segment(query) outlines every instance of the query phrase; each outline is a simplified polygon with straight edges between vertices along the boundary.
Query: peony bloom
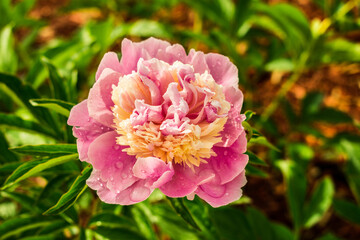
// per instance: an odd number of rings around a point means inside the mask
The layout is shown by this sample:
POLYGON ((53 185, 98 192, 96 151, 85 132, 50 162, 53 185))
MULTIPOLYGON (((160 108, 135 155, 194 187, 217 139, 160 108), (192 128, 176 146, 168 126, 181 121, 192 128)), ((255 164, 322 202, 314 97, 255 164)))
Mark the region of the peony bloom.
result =
POLYGON ((147 199, 154 189, 158 188, 168 197, 182 197, 186 196, 191 200, 195 194, 214 207, 225 205, 240 198, 242 192, 241 188, 246 182, 244 167, 247 163, 245 132, 241 124, 245 117, 240 114, 243 101, 243 94, 238 88, 238 70, 227 58, 219 54, 206 54, 192 50, 188 55, 180 44, 172 45, 165 41, 151 38, 136 44, 127 39, 122 41, 122 57, 119 61, 116 53, 110 52, 104 56, 96 73, 96 81, 89 93, 88 99, 75 106, 71 111, 67 124, 74 126, 73 133, 76 138, 80 160, 90 163, 93 167, 93 171, 87 183, 90 188, 96 190, 101 200, 107 203, 126 205, 133 204, 147 199))

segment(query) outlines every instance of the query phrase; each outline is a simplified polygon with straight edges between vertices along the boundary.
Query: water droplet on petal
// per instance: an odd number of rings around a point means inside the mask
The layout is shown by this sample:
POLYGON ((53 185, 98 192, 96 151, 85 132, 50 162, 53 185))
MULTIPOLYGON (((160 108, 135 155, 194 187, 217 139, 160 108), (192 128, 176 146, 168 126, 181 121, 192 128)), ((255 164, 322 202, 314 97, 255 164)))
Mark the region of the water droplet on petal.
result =
POLYGON ((114 145, 113 148, 115 150, 119 150, 120 148, 120 146, 118 145, 114 145))
POLYGON ((115 163, 115 167, 119 169, 122 169, 123 167, 123 163, 119 161, 115 163))
POLYGON ((227 156, 228 155, 228 151, 226 149, 224 152, 224 156, 227 156))
POLYGON ((121 176, 123 178, 127 178, 129 176, 125 173, 122 173, 121 176))

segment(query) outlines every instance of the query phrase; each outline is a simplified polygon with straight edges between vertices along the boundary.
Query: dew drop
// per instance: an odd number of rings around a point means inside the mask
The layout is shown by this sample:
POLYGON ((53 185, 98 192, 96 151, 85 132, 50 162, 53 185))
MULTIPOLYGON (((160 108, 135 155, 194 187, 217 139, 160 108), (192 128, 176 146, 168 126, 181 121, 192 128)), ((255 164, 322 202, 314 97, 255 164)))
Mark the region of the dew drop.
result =
POLYGON ((228 151, 226 149, 224 152, 224 156, 227 156, 228 155, 228 151))
POLYGON ((119 161, 115 163, 115 167, 119 169, 122 169, 123 167, 123 163, 119 161))
POLYGON ((114 145, 113 148, 115 150, 119 150, 120 148, 120 146, 118 145, 114 145))
POLYGON ((123 179, 127 178, 128 175, 126 173, 122 173, 121 176, 123 179))

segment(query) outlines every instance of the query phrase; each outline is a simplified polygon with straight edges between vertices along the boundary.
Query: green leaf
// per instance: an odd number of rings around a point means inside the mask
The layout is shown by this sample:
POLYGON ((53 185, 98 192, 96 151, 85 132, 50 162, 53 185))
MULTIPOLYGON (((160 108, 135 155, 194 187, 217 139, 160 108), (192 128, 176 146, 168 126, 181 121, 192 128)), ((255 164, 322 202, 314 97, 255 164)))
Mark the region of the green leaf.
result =
POLYGON ((124 228, 119 228, 99 227, 95 228, 97 229, 92 229, 92 231, 106 239, 112 240, 123 239, 140 240, 144 240, 147 238, 145 238, 137 233, 137 232, 124 228))
POLYGON ((294 240, 295 238, 292 232, 286 227, 280 224, 279 224, 272 222, 271 224, 274 236, 273 240, 294 240))
POLYGON ((172 207, 168 204, 164 204, 160 203, 161 204, 156 204, 151 206, 151 212, 153 213, 154 219, 156 223, 159 227, 161 231, 168 235, 175 240, 189 240, 202 239, 198 237, 200 231, 196 230, 183 220, 179 215, 175 213, 172 207))
POLYGON ((334 199, 333 202, 333 206, 336 213, 341 217, 351 222, 356 224, 360 224, 360 206, 356 205, 353 203, 345 200, 339 199, 334 199))
POLYGON ((262 145, 267 147, 276 151, 277 151, 281 152, 280 151, 277 147, 272 144, 263 136, 258 136, 260 137, 252 138, 251 139, 249 143, 254 144, 262 145))
POLYGON ((52 88, 53 96, 54 98, 62 100, 66 100, 68 99, 64 84, 65 84, 65 79, 60 76, 56 68, 50 61, 50 60, 45 57, 42 57, 41 59, 42 63, 46 66, 50 80, 52 88))
POLYGON ((1 131, 0 132, 0 150, 1 154, 0 155, 0 163, 12 162, 16 162, 18 160, 17 156, 8 149, 9 147, 7 140, 6 141, 5 137, 1 131))
POLYGON ((140 233, 141 231, 142 235, 146 237, 146 239, 151 240, 156 240, 159 238, 157 238, 153 228, 152 225, 152 223, 147 215, 144 210, 146 210, 146 208, 140 206, 145 204, 141 203, 138 203, 137 205, 132 208, 131 209, 132 216, 136 223, 140 233))
POLYGON ((19 217, 8 220, 4 222, 0 225, 0 239, 5 239, 10 237, 15 236, 25 231, 42 227, 48 224, 54 219, 50 218, 46 218, 41 216, 42 217, 19 217))
POLYGON ((12 33, 12 28, 11 24, 9 24, 3 28, 0 33, 0 72, 12 73, 13 74, 16 72, 18 63, 17 56, 14 50, 14 37, 12 33))
POLYGON ((98 226, 97 227, 101 226, 111 228, 124 228, 131 229, 135 231, 136 231, 135 223, 132 219, 122 216, 118 216, 112 213, 103 212, 95 215, 89 220, 88 225, 91 228, 98 226))
POLYGON ((326 212, 330 207, 332 202, 332 200, 334 193, 334 186, 331 179, 328 177, 326 177, 318 184, 314 191, 308 204, 305 208, 304 221, 304 227, 309 228, 316 224, 319 220, 320 221, 326 212))
POLYGON ((47 169, 67 162, 78 158, 78 154, 69 154, 71 155, 67 155, 59 157, 48 159, 43 159, 30 161, 26 162, 21 165, 8 177, 3 186, 1 189, 3 190, 25 179, 35 175, 47 169))
POLYGON ((351 117, 346 113, 333 108, 322 108, 311 116, 312 120, 316 121, 320 121, 334 124, 339 123, 350 123, 353 121, 351 117))
POLYGON ((55 154, 64 154, 77 153, 77 148, 76 144, 44 144, 40 145, 26 145, 18 147, 10 148, 10 150, 15 152, 18 153, 35 156, 47 156, 55 154))
POLYGON ((138 20, 130 27, 129 34, 135 36, 148 37, 152 36, 164 38, 170 38, 171 34, 169 34, 171 29, 168 28, 170 27, 166 27, 161 23, 157 21, 149 20, 138 20))
POLYGON ((28 120, 25 120, 17 116, 12 114, 8 114, 0 113, 0 125, 4 125, 8 127, 24 130, 28 131, 32 131, 46 135, 55 138, 55 137, 54 133, 47 128, 41 125, 36 122, 28 120))
POLYGON ((282 59, 277 59, 273 60, 265 65, 265 70, 268 71, 277 71, 288 72, 293 71, 295 67, 294 68, 294 63, 290 60, 289 59, 281 58, 282 59))
POLYGON ((63 212, 73 205, 85 190, 87 188, 86 181, 90 176, 92 168, 90 165, 88 165, 75 180, 68 191, 66 193, 62 195, 58 202, 52 207, 45 212, 44 213, 45 215, 52 214, 58 214, 63 212))
POLYGON ((17 77, 1 73, 0 74, 0 83, 4 83, 22 102, 33 115, 38 119, 40 123, 43 123, 48 126, 52 128, 57 134, 57 135, 61 136, 61 132, 58 129, 57 125, 54 120, 50 113, 47 109, 40 108, 36 108, 31 105, 29 101, 31 99, 39 99, 40 97, 30 85, 24 83, 19 79, 17 77))
POLYGON ((304 119, 306 119, 311 115, 315 113, 319 110, 324 97, 324 96, 322 93, 318 92, 309 92, 302 101, 302 105, 301 116, 303 116, 304 119))
POLYGON ((246 110, 248 111, 244 111, 246 112, 244 113, 246 117, 245 121, 249 121, 252 117, 253 115, 257 115, 255 114, 257 113, 250 110, 246 110))
POLYGON ((263 160, 259 158, 253 153, 249 151, 245 152, 245 155, 246 153, 249 157, 249 163, 256 165, 258 165, 267 166, 268 164, 263 160))
POLYGON ((69 117, 70 111, 74 105, 74 104, 60 100, 54 99, 31 99, 30 102, 33 106, 38 107, 43 107, 56 112, 66 117, 69 117))
POLYGON ((247 164, 245 168, 246 172, 246 174, 247 174, 259 177, 266 178, 268 177, 268 174, 262 170, 261 170, 258 168, 249 164, 247 164))
POLYGON ((306 178, 305 174, 303 170, 300 166, 295 163, 297 162, 281 160, 275 163, 280 169, 285 179, 286 184, 287 188, 287 200, 289 207, 290 212, 296 229, 299 230, 303 222, 303 208, 305 200, 306 190, 306 178))
POLYGON ((171 205, 174 209, 187 223, 193 227, 198 230, 200 230, 199 226, 197 224, 192 216, 190 212, 184 204, 183 199, 181 198, 172 198, 168 197, 169 202, 170 200, 171 205))

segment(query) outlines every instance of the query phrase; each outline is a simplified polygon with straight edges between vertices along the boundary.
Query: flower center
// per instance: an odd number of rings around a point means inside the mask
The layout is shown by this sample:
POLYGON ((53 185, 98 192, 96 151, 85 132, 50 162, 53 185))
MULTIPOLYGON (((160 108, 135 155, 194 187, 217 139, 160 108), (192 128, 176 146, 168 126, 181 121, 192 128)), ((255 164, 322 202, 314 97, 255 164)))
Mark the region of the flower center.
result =
POLYGON ((112 99, 114 103, 113 111, 116 130, 119 135, 117 139, 117 144, 128 146, 124 151, 137 157, 156 157, 166 162, 186 165, 190 167, 199 166, 202 162, 206 163, 206 159, 216 155, 212 148, 217 143, 222 142, 220 134, 227 120, 227 114, 230 108, 230 103, 226 101, 222 87, 215 82, 211 75, 206 72, 202 74, 194 74, 191 66, 176 62, 172 65, 158 60, 155 65, 149 61, 139 61, 138 71, 120 78, 117 86, 113 86, 112 99), (150 68, 143 71, 144 65, 150 68))

